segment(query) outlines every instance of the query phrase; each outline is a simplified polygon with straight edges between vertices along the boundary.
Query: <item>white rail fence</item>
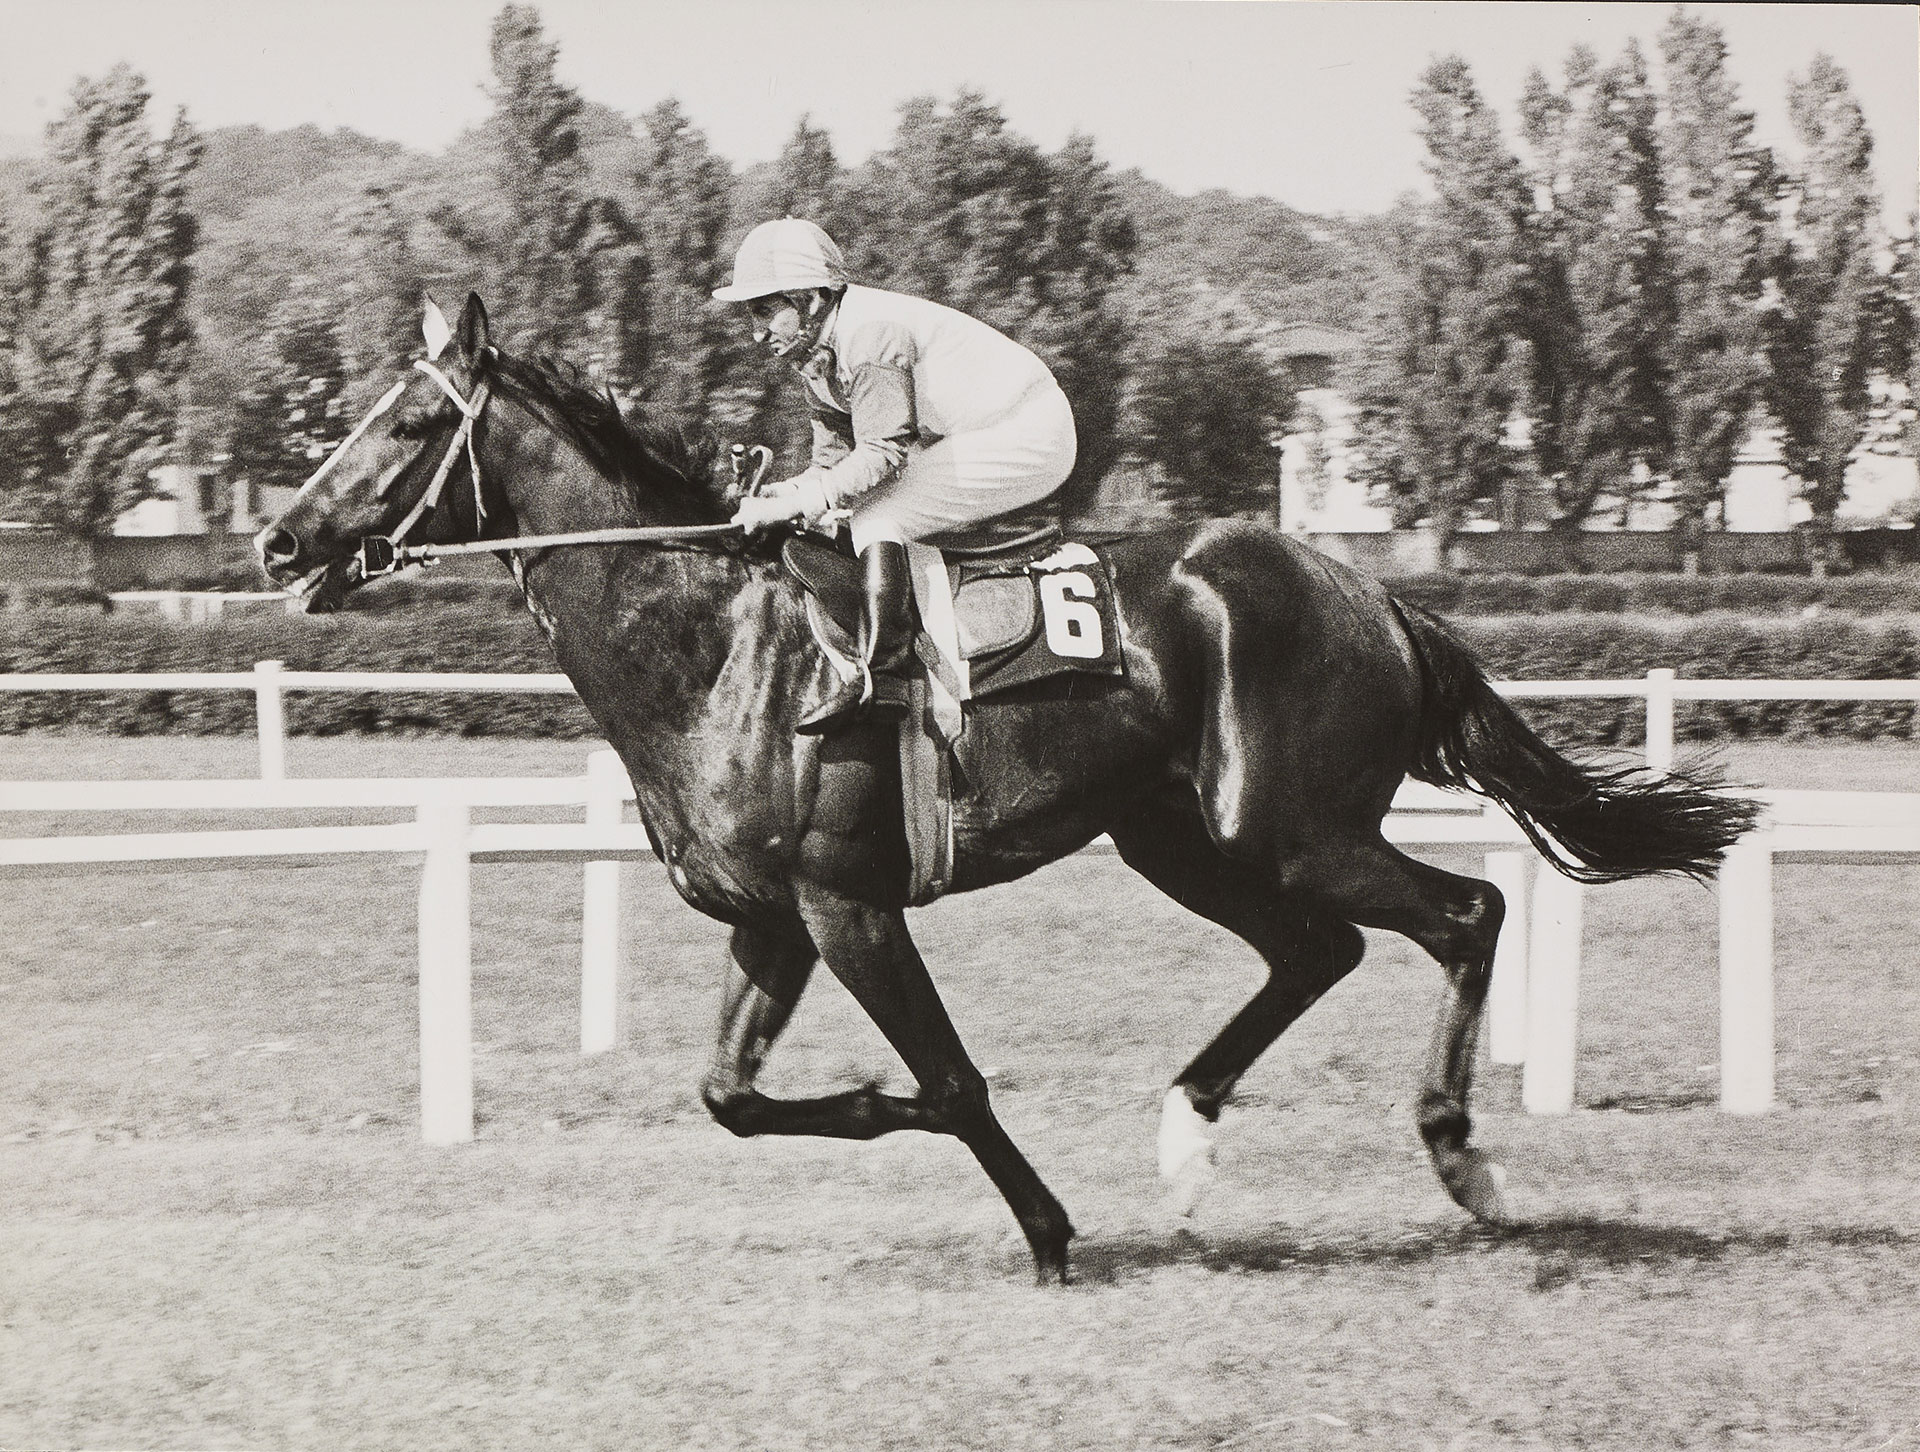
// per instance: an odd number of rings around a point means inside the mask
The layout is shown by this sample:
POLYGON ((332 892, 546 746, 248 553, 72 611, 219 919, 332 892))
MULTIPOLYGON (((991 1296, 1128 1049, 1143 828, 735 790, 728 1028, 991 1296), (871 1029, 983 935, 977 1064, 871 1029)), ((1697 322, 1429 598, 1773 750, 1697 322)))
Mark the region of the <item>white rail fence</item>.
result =
MULTIPOLYGON (((584 862, 581 1053, 603 1052, 617 1040, 619 864, 653 857, 644 829, 622 819, 633 789, 613 752, 593 752, 582 778, 286 779, 282 701, 287 690, 469 690, 564 694, 572 688, 562 675, 287 672, 265 661, 252 672, 0 676, 0 690, 253 689, 258 703, 261 778, 235 781, 0 782, 0 809, 65 814, 154 810, 279 810, 406 807, 415 819, 395 824, 0 839, 0 873, 176 866, 299 865, 349 856, 402 857, 422 865, 419 920, 422 1132, 428 1143, 455 1143, 472 1137, 470 880, 472 864, 516 860, 584 862), (580 823, 473 823, 476 807, 582 806, 580 823)), ((1385 825, 1390 839, 1405 845, 1479 846, 1487 849, 1486 873, 1509 901, 1488 1003, 1488 1046, 1494 1062, 1523 1065, 1523 1104, 1532 1113, 1561 1113, 1573 1108, 1583 888, 1539 862, 1517 827, 1490 802, 1407 783, 1385 825)), ((1776 860, 1871 862, 1920 859, 1920 794, 1766 792, 1767 819, 1730 853, 1720 875, 1721 1107, 1735 1113, 1764 1112, 1774 1099, 1772 863, 1776 860)), ((1920 699, 1917 681, 1675 681, 1670 672, 1650 672, 1646 680, 1501 683, 1508 696, 1646 696, 1650 766, 1669 764, 1674 699, 1920 699)))

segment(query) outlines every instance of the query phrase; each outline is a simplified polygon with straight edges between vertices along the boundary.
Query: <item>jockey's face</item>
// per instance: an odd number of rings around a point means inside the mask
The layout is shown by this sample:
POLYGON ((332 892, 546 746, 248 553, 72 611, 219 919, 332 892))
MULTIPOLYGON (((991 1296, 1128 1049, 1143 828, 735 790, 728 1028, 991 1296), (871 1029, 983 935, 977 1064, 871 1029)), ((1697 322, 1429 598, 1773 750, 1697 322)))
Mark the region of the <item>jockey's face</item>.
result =
POLYGON ((783 359, 810 346, 817 333, 824 300, 818 292, 770 294, 747 302, 754 341, 775 358, 783 359))

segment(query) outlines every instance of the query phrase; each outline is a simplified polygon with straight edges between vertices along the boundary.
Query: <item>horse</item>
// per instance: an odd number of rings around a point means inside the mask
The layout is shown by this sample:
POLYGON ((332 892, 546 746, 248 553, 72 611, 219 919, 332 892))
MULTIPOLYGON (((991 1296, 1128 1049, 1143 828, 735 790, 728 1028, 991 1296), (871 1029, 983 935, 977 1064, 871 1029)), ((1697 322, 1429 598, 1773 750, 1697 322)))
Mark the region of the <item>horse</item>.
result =
MULTIPOLYGON (((907 929, 905 876, 892 868, 899 810, 827 811, 822 783, 849 765, 883 762, 894 746, 878 727, 816 738, 793 730, 837 680, 809 633, 804 590, 773 550, 723 526, 733 506, 711 441, 588 387, 577 372, 497 348, 482 300, 470 294, 455 326, 429 316, 430 350, 255 541, 268 578, 325 611, 368 578, 362 540, 512 541, 498 548, 563 670, 631 776, 641 816, 679 896, 731 929, 722 1016, 701 1098, 716 1121, 735 1134, 871 1138, 908 1129, 955 1137, 971 1152, 1019 1222, 1040 1283, 1067 1282, 1072 1225, 1064 1208, 1004 1130, 907 929), (814 1098, 764 1096, 755 1079, 820 961, 843 983, 912 1072, 916 1092, 890 1095, 874 1085, 814 1098), (662 535, 660 542, 540 545, 541 537, 613 527, 662 535)), ((1162 1106, 1162 1171, 1183 1174, 1213 1150, 1207 1133, 1242 1076, 1297 1018, 1362 961, 1364 926, 1404 934, 1440 964, 1445 986, 1414 1116, 1436 1173, 1454 1201, 1482 1222, 1507 1220, 1503 1170, 1471 1141, 1469 1101, 1476 1040, 1505 903, 1495 886, 1412 859, 1384 840, 1381 823, 1403 778, 1482 793, 1500 804, 1560 871, 1592 883, 1670 872, 1703 877, 1755 819, 1755 806, 1701 774, 1660 777, 1575 763, 1524 724, 1439 621, 1302 543, 1253 522, 1215 519, 1106 542, 1125 672, 1115 680, 973 702, 955 751, 953 892, 1010 881, 1109 835, 1123 862, 1181 905, 1240 936, 1266 962, 1266 981, 1176 1077, 1162 1106)))

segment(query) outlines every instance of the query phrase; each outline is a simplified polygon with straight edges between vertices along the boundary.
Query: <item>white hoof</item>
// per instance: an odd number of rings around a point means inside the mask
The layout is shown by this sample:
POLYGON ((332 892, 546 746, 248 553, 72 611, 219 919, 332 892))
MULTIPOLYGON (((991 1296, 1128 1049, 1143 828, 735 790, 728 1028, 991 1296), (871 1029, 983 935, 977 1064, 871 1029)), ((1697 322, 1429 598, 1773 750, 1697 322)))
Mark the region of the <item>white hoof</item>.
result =
POLYGON ((1507 1176, 1503 1166, 1489 1160, 1476 1159, 1470 1170, 1459 1202, 1480 1221, 1491 1224, 1507 1224, 1513 1221, 1512 1205, 1506 1192, 1507 1176))
POLYGON ((1191 1217, 1205 1191, 1215 1179, 1215 1143, 1206 1132, 1210 1125, 1194 1108, 1183 1088, 1172 1087, 1164 1099, 1158 1141, 1158 1163, 1161 1176, 1170 1183, 1172 1206, 1181 1217, 1191 1217))

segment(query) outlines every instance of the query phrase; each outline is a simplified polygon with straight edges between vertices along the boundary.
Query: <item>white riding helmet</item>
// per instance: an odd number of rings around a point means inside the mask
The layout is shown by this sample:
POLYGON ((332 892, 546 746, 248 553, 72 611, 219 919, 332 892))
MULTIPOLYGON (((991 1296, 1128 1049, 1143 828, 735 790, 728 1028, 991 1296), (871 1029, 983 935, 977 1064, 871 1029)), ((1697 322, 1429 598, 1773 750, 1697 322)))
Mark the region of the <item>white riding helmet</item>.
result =
POLYGON ((727 302, 747 301, 772 294, 823 287, 844 287, 849 281, 842 252, 819 226, 803 219, 785 218, 760 224, 747 235, 736 254, 732 284, 713 291, 713 298, 727 302))

